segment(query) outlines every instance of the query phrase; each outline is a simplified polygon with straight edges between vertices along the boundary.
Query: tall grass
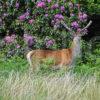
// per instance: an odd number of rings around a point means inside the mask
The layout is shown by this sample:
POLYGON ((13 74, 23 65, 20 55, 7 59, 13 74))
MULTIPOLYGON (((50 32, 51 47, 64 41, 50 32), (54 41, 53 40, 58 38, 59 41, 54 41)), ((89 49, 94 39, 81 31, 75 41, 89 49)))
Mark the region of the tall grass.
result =
POLYGON ((85 77, 81 78, 77 78, 76 75, 68 73, 62 76, 41 76, 33 74, 29 74, 29 73, 22 74, 15 72, 11 72, 8 76, 7 78, 3 77, 4 76, 0 77, 0 100, 100 100, 100 85, 96 78, 94 77, 88 77, 90 78, 85 77))

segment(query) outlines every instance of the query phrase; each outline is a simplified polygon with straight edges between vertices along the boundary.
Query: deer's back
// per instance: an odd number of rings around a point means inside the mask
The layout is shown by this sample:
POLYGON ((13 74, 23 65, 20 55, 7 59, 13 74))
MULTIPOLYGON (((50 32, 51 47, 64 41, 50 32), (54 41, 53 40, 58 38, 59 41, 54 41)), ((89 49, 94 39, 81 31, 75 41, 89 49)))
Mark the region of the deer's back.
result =
POLYGON ((72 56, 72 50, 70 49, 63 49, 61 50, 34 50, 32 56, 32 58, 42 60, 40 59, 53 58, 55 62, 55 66, 56 65, 63 63, 65 65, 70 63, 72 56))

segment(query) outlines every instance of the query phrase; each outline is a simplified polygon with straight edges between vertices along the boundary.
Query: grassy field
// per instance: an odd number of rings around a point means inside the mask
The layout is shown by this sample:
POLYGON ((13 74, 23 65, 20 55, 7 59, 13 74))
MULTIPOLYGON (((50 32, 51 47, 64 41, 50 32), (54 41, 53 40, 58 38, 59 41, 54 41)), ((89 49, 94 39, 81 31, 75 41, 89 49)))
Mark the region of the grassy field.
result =
POLYGON ((12 71, 6 78, 4 77, 0 77, 0 100, 100 100, 100 84, 98 80, 94 77, 87 77, 88 76, 78 77, 74 74, 68 72, 62 76, 46 75, 42 76, 34 74, 31 74, 27 72, 23 74, 21 74, 17 72, 12 71))
MULTIPOLYGON (((45 64, 41 66, 40 65, 41 69, 33 73, 30 73, 29 68, 29 66, 26 60, 27 59, 25 59, 18 57, 13 57, 10 59, 0 59, 0 100, 100 100, 100 75, 99 66, 96 67, 97 66, 92 67, 87 64, 88 65, 83 64, 83 65, 76 66, 76 67, 73 71, 71 70, 63 70, 65 69, 59 70, 50 70, 48 67, 49 63, 50 64, 52 63, 50 61, 45 62, 45 64)), ((99 63, 97 64, 99 65, 99 63)))

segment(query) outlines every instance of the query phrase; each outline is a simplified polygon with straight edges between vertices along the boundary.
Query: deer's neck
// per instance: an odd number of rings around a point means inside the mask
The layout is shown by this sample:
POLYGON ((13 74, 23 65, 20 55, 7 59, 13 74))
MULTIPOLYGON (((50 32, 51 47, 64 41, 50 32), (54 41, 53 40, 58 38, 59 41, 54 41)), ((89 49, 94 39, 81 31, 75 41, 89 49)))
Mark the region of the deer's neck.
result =
POLYGON ((75 36, 77 37, 74 37, 72 44, 72 57, 73 61, 78 57, 82 56, 81 55, 81 37, 75 36))

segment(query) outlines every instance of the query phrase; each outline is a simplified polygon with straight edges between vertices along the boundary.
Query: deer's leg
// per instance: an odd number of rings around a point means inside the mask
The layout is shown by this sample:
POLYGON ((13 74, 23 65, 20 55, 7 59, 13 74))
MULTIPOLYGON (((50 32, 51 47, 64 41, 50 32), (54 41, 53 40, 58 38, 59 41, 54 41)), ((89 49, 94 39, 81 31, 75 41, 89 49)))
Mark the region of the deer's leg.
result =
POLYGON ((39 66, 39 61, 35 56, 33 59, 32 57, 32 62, 30 63, 32 63, 30 67, 29 66, 29 71, 32 72, 34 72, 39 66))
POLYGON ((63 63, 59 63, 61 64, 54 65, 53 68, 55 70, 61 69, 63 67, 63 63))

